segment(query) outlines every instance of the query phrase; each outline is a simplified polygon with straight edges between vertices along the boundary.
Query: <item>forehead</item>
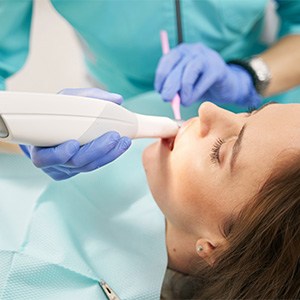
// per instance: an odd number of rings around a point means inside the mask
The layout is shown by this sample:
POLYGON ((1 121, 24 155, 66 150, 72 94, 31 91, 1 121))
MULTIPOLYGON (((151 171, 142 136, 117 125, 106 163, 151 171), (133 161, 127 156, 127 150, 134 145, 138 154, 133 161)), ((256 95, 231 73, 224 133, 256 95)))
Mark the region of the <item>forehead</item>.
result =
POLYGON ((300 149, 300 105, 295 104, 287 105, 273 104, 267 107, 251 116, 246 118, 246 128, 244 134, 240 152, 236 165, 236 171, 233 176, 228 176, 223 180, 224 186, 223 194, 225 199, 231 202, 230 209, 233 205, 237 209, 241 208, 254 194, 256 194, 261 186, 269 176, 275 166, 280 162, 282 157, 288 155, 290 149, 300 149))
MULTIPOLYGON (((281 138, 277 142, 290 140, 291 144, 293 142, 295 135, 299 136, 300 120, 299 116, 300 112, 300 104, 273 104, 266 107, 249 118, 249 129, 257 130, 257 135, 267 138, 267 136, 272 140, 276 138, 281 138)), ((298 143, 294 144, 297 145, 298 143)))
POLYGON ((254 172, 267 173, 276 163, 281 156, 286 154, 289 149, 300 149, 300 120, 299 116, 300 112, 300 104, 273 104, 256 113, 246 121, 247 125, 244 135, 243 143, 241 151, 241 166, 251 169, 251 164, 255 168, 254 172))

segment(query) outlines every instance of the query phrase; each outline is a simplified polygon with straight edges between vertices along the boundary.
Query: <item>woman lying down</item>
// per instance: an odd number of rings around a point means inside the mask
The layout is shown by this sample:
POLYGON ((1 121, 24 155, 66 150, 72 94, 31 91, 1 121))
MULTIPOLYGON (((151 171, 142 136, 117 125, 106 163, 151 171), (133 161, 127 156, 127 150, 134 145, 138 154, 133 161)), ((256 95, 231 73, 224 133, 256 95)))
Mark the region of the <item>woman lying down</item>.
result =
MULTIPOLYGON (((147 147, 143 154, 143 164, 151 193, 161 212, 157 209, 151 197, 147 198, 142 177, 135 169, 136 156, 130 161, 126 155, 110 167, 63 182, 43 182, 27 221, 22 238, 7 252, 0 239, 0 258, 7 273, 0 278, 0 293, 3 299, 106 299, 99 282, 105 281, 120 299, 216 299, 300 299, 300 274, 299 270, 300 236, 300 104, 270 104, 250 113, 234 114, 205 101, 199 108, 199 116, 188 121, 183 125, 175 139, 161 140, 147 147), (116 176, 114 171, 126 170, 126 176, 116 176), (4 253, 11 253, 11 259, 2 260, 4 253)), ((17 179, 7 198, 17 190, 26 189, 17 179)), ((0 181, 0 190, 7 191, 7 187, 0 181)))
POLYGON ((152 145, 144 151, 143 161, 152 195, 166 217, 166 244, 168 252, 168 267, 178 272, 191 275, 181 285, 179 279, 170 285, 176 293, 172 299, 186 298, 207 299, 299 299, 300 295, 300 140, 300 105, 296 104, 283 105, 270 104, 250 113, 234 114, 207 102, 200 105, 198 118, 190 119, 181 129, 174 141, 163 141, 152 145))

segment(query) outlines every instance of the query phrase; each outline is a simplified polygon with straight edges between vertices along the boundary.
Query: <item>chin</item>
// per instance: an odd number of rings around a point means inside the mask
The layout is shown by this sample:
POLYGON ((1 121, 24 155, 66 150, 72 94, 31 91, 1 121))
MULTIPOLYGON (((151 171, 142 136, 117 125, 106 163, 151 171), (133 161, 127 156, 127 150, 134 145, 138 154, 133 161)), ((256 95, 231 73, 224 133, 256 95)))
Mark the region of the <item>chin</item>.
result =
POLYGON ((167 165, 169 162, 169 157, 171 152, 167 143, 166 145, 166 140, 161 140, 159 141, 154 143, 148 146, 144 151, 142 156, 142 160, 145 171, 148 178, 148 173, 156 173, 155 176, 156 176, 160 175, 157 173, 161 173, 163 172, 167 169, 167 165))
POLYGON ((142 160, 148 183, 150 190, 155 201, 164 213, 164 203, 168 197, 168 188, 169 180, 168 178, 170 174, 168 172, 169 169, 168 166, 169 161, 168 150, 161 140, 149 146, 144 150, 142 160))
POLYGON ((147 175, 147 171, 151 168, 151 164, 154 163, 157 158, 157 155, 154 153, 157 153, 158 143, 160 142, 157 142, 152 144, 148 146, 147 146, 143 152, 142 157, 143 166, 145 170, 145 171, 147 175))

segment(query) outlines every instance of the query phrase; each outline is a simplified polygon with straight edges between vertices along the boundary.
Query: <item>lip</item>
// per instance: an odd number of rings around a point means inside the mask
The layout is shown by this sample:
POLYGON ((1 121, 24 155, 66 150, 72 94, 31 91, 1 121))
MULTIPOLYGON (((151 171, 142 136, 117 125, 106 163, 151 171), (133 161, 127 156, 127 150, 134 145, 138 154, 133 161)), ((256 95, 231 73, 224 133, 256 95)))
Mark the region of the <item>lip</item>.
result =
POLYGON ((194 122, 195 121, 197 121, 197 118, 194 118, 190 119, 183 123, 183 124, 179 130, 175 138, 174 145, 175 146, 178 141, 184 133, 194 122))
POLYGON ((195 119, 196 118, 191 118, 193 119, 190 119, 184 122, 180 128, 176 136, 176 137, 181 135, 191 124, 195 119))
POLYGON ((173 151, 173 150, 175 146, 178 141, 178 140, 185 131, 193 122, 193 120, 196 118, 192 118, 183 123, 178 132, 176 136, 168 138, 167 138, 161 140, 163 145, 168 148, 169 151, 173 151))

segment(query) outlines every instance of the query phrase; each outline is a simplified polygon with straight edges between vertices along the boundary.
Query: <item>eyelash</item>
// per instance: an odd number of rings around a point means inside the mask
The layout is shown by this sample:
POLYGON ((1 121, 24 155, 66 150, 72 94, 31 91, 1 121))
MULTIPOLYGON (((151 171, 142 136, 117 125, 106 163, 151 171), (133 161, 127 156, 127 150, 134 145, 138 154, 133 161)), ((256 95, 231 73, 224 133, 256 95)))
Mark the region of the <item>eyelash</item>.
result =
MULTIPOLYGON (((213 145, 211 151, 210 156, 212 164, 213 163, 220 163, 219 156, 219 152, 221 147, 225 142, 225 140, 218 138, 213 145)), ((247 112, 248 115, 250 116, 257 108, 254 106, 249 106, 247 112)))
POLYGON ((226 141, 222 140, 224 139, 218 138, 213 145, 211 151, 210 156, 212 164, 213 163, 220 163, 219 156, 219 152, 221 147, 224 143, 226 141))

